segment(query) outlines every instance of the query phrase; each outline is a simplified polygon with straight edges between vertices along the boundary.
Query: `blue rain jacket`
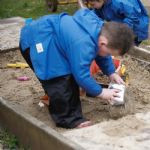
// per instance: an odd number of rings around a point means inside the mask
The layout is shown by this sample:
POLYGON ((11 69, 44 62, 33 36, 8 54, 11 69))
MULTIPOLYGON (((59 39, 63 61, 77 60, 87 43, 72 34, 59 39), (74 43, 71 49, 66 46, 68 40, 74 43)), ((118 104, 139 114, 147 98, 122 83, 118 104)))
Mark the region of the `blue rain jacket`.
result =
POLYGON ((98 49, 97 44, 99 35, 104 22, 97 16, 94 12, 87 9, 81 9, 75 13, 73 17, 65 13, 58 15, 51 15, 45 16, 37 20, 33 21, 30 25, 26 25, 21 32, 20 42, 23 52, 26 48, 30 48, 30 55, 34 70, 37 77, 42 80, 48 80, 57 77, 69 74, 73 74, 74 78, 81 87, 86 90, 86 92, 93 96, 96 96, 102 92, 101 86, 97 84, 97 82, 91 77, 90 72, 90 66, 91 62, 95 59, 97 63, 100 67, 104 73, 104 74, 109 75, 115 72, 115 69, 112 60, 111 56, 103 57, 98 56, 97 53, 98 49))
POLYGON ((135 34, 138 39, 138 41, 140 41, 144 40, 148 38, 148 34, 149 18, 146 10, 140 0, 107 0, 102 8, 100 9, 95 10, 96 14, 101 18, 107 21, 115 21, 123 23, 125 23, 133 30, 135 34))

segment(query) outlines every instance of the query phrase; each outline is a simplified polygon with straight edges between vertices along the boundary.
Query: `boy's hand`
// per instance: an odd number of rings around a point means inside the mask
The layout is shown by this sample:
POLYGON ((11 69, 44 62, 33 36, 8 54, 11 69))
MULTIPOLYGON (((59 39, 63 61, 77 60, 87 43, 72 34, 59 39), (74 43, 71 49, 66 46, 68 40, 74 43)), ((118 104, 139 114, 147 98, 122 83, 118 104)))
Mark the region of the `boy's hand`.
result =
POLYGON ((102 98, 103 99, 110 101, 115 99, 117 97, 121 97, 117 94, 121 91, 117 89, 107 89, 103 88, 102 92, 98 97, 102 98))
POLYGON ((121 77, 116 73, 114 73, 109 76, 109 77, 111 81, 111 82, 115 82, 116 83, 125 85, 125 83, 121 77))

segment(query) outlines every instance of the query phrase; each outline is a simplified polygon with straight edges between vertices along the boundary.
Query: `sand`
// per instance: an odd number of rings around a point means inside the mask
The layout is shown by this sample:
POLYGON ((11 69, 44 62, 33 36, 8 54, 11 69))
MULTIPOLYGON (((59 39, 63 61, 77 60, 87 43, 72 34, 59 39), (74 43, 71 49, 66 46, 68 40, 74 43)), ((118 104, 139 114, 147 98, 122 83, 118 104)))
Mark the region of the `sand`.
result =
POLYGON ((150 148, 150 113, 138 113, 140 114, 132 115, 128 115, 117 120, 117 121, 113 120, 105 121, 103 122, 87 128, 81 129, 77 129, 63 133, 63 135, 88 150, 94 149, 95 150, 149 150, 150 148))
MULTIPOLYGON (((13 51, 6 53, 1 53, 0 58, 0 96, 9 101, 14 105, 18 105, 24 110, 45 123, 49 126, 58 131, 62 132, 66 129, 56 128, 49 114, 47 107, 41 108, 38 106, 39 100, 40 102, 40 97, 44 95, 44 92, 39 82, 34 75, 30 68, 22 69, 6 68, 7 63, 25 62, 21 56, 19 51, 13 51), (25 75, 31 79, 28 81, 17 81, 16 78, 20 76, 24 76, 25 75)), ((132 59, 128 55, 122 59, 127 66, 128 71, 130 78, 130 83, 127 89, 127 101, 126 105, 121 108, 117 108, 118 112, 116 114, 116 108, 110 108, 110 106, 98 99, 95 99, 83 97, 81 101, 82 101, 83 112, 85 116, 94 122, 94 124, 99 123, 105 121, 119 122, 121 120, 116 120, 116 118, 131 114, 140 113, 140 112, 145 113, 150 110, 150 81, 149 66, 132 59), (111 116, 112 117, 116 116, 115 120, 111 120, 111 116)), ((136 123, 136 119, 132 121, 136 123)), ((129 116, 129 120, 131 119, 129 116)), ((112 134, 114 133, 109 133, 112 134)))

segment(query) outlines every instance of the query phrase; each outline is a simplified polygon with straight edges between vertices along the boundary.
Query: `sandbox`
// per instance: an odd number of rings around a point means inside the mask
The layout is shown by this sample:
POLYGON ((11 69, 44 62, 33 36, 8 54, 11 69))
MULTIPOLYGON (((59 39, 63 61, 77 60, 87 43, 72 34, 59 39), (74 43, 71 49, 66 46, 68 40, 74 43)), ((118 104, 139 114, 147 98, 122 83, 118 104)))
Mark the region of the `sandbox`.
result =
MULTIPOLYGON (((123 132, 121 136, 125 135, 130 133, 132 126, 136 133, 136 126, 140 125, 140 128, 144 124, 137 121, 135 113, 136 114, 140 113, 145 114, 149 113, 150 107, 150 61, 142 61, 138 59, 133 59, 131 55, 126 55, 122 60, 127 67, 128 72, 130 77, 128 89, 128 98, 130 102, 130 107, 125 114, 126 116, 122 118, 112 119, 109 110, 109 106, 101 102, 101 100, 95 98, 83 97, 81 98, 84 116, 94 122, 95 126, 91 127, 88 136, 85 132, 88 133, 88 129, 72 130, 74 131, 55 127, 55 125, 50 116, 47 107, 39 108, 38 104, 40 100, 40 97, 44 95, 44 92, 39 82, 36 78, 31 69, 28 68, 22 69, 17 68, 17 69, 7 67, 7 63, 25 62, 20 53, 19 50, 14 50, 16 51, 2 52, 0 55, 0 96, 10 103, 11 105, 19 107, 23 111, 29 114, 42 122, 52 129, 53 129, 65 136, 68 137, 87 149, 91 149, 91 147, 87 146, 90 142, 88 137, 91 136, 91 140, 93 135, 91 132, 92 130, 96 133, 95 129, 103 128, 103 124, 109 124, 111 127, 107 126, 107 135, 116 137, 116 139, 120 137, 116 131, 112 131, 114 125, 116 130, 116 127, 122 131, 121 128, 122 124, 127 125, 129 121, 129 126, 125 127, 126 133, 123 132), (24 76, 25 75, 31 79, 28 81, 18 81, 16 78, 20 76, 24 76), (84 135, 87 135, 87 139, 87 143, 83 142, 86 138, 84 135), (81 135, 76 137, 76 134, 81 135), (130 123, 132 119, 132 124, 130 123)), ((107 148, 113 148, 113 143, 112 146, 109 142, 106 144, 111 145, 107 148)), ((95 147, 95 149, 104 148, 101 144, 101 147, 95 147)), ((100 133, 99 137, 104 136, 101 132, 97 132, 100 133)), ((105 139, 111 140, 107 137, 102 139, 107 140, 105 139)), ((98 141, 96 145, 100 145, 98 141)), ((92 142, 91 146, 94 144, 92 142)))

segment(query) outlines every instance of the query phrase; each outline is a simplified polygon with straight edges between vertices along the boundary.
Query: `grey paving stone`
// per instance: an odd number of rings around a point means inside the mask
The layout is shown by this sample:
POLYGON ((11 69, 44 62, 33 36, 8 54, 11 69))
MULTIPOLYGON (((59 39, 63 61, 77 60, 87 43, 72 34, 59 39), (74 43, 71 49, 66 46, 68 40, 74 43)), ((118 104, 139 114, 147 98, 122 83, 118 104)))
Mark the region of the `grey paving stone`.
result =
POLYGON ((14 17, 12 18, 4 19, 0 19, 0 51, 11 50, 9 49, 14 49, 18 48, 19 44, 19 40, 20 30, 21 28, 24 24, 24 19, 20 17, 14 17))

